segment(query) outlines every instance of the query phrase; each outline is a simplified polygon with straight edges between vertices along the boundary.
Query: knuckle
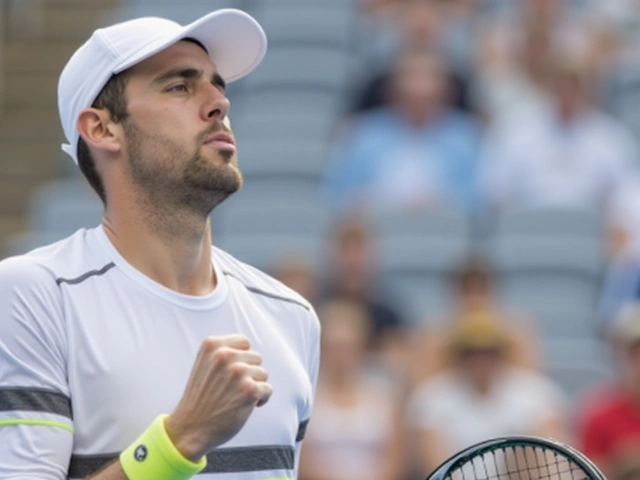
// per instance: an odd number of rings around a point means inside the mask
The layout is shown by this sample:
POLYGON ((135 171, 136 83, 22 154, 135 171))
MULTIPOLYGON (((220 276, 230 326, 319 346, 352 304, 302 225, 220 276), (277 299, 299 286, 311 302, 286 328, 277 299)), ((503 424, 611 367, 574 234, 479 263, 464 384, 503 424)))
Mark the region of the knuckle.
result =
POLYGON ((229 365, 228 369, 231 376, 235 378, 241 378, 245 376, 246 374, 246 368, 243 364, 236 362, 234 362, 229 365))
POLYGON ((267 370, 263 368, 259 368, 257 371, 257 375, 256 375, 261 381, 265 381, 268 380, 269 376, 268 372, 267 370))
POLYGON ((255 398, 258 394, 258 387, 255 381, 247 377, 242 383, 241 388, 243 393, 249 398, 255 398))
POLYGON ((219 348, 221 344, 219 337, 211 336, 207 336, 204 340, 202 344, 203 349, 207 351, 213 351, 219 348))
POLYGON ((229 347, 222 346, 215 350, 214 355, 216 362, 221 364, 226 365, 232 362, 232 361, 235 356, 235 352, 229 347))

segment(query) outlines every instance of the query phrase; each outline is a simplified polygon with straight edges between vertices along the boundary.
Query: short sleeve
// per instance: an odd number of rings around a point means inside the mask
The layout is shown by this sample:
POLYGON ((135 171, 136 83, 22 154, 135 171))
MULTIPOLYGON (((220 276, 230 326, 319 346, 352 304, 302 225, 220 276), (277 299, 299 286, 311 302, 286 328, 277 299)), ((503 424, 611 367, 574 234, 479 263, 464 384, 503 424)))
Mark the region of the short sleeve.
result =
POLYGON ((67 469, 73 442, 73 427, 71 405, 66 378, 66 344, 63 326, 63 313, 60 293, 53 274, 46 268, 28 256, 12 257, 0 263, 0 478, 7 480, 18 479, 58 480, 67 478, 67 469))
POLYGON ((308 357, 308 372, 311 389, 310 401, 306 404, 304 409, 300 416, 301 420, 296 437, 294 466, 295 464, 295 478, 297 478, 300 461, 300 456, 303 440, 305 436, 308 423, 309 423, 316 393, 320 361, 320 324, 316 313, 312 307, 310 307, 308 333, 307 339, 308 357))

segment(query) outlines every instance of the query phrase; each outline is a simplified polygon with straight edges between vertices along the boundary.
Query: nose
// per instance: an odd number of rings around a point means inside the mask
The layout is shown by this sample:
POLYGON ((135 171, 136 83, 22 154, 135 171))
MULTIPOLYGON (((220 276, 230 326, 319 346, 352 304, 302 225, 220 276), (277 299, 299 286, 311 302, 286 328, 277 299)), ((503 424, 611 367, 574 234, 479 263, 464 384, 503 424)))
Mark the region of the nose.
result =
POLYGON ((216 86, 212 84, 208 84, 205 88, 206 94, 201 109, 201 115, 203 119, 208 122, 214 121, 219 122, 223 121, 229 113, 230 106, 230 102, 224 93, 216 86))

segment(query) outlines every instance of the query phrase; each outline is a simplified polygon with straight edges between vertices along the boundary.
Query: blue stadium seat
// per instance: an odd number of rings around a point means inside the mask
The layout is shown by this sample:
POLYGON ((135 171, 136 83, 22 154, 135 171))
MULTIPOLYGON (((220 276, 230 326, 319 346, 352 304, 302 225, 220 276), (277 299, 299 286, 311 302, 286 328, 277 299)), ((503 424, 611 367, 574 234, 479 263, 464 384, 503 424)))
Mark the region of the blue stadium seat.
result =
POLYGON ((245 178, 250 179, 257 177, 262 178, 297 179, 309 181, 313 185, 319 185, 325 170, 327 153, 327 145, 325 141, 319 140, 300 139, 293 134, 289 135, 250 141, 246 138, 238 147, 238 152, 240 167, 245 178))
POLYGON ((571 400, 575 400, 589 390, 603 382, 614 378, 614 371, 612 358, 606 344, 601 340, 589 338, 565 338, 561 339, 553 338, 547 338, 542 341, 542 355, 546 372, 564 388, 565 392, 571 400))
POLYGON ((244 149, 246 144, 256 141, 270 140, 274 141, 278 140, 282 145, 290 140, 303 140, 328 142, 335 130, 337 121, 334 115, 325 114, 310 109, 306 110, 290 108, 290 111, 275 110, 266 114, 257 106, 251 108, 255 111, 236 114, 236 106, 232 103, 231 125, 239 143, 239 148, 244 149))
POLYGON ((548 335, 596 335, 595 317, 596 305, 599 297, 604 266, 603 234, 600 217, 590 212, 564 209, 523 209, 507 213, 498 220, 495 235, 492 240, 490 250, 499 274, 499 289, 502 300, 510 307, 528 313, 540 322, 541 330, 548 335))
POLYGON ((276 0, 262 3, 260 7, 251 11, 264 28, 268 38, 270 46, 277 47, 290 44, 305 45, 324 45, 346 50, 354 48, 354 33, 359 17, 355 2, 347 0, 333 2, 329 1, 313 2, 285 2, 276 0))
POLYGON ((270 49, 268 54, 260 65, 243 81, 243 88, 251 90, 277 90, 293 88, 303 88, 317 90, 326 90, 340 95, 350 86, 351 76, 352 55, 347 51, 330 47, 302 45, 285 45, 270 49))
POLYGON ((263 182, 261 190, 247 191, 229 199, 215 209, 212 215, 213 229, 216 234, 229 235, 269 235, 273 234, 303 236, 319 238, 324 238, 329 219, 326 211, 316 196, 307 191, 303 194, 295 193, 292 187, 288 189, 281 187, 282 182, 273 182, 273 187, 269 189, 270 182, 263 182))
POLYGON ((495 234, 502 237, 516 235, 567 235, 594 238, 600 238, 603 231, 603 217, 598 213, 590 210, 564 207, 524 207, 520 208, 512 208, 505 211, 496 218, 495 234))
POLYGON ((36 232, 53 232, 65 234, 70 234, 82 227, 94 227, 100 223, 104 208, 99 198, 82 178, 70 178, 48 182, 37 189, 32 196, 28 213, 28 228, 36 232))
POLYGON ((250 9, 251 1, 245 0, 190 0, 187 2, 177 2, 174 0, 128 0, 118 9, 114 13, 107 23, 113 23, 143 16, 158 16, 171 19, 180 23, 185 24, 189 23, 206 14, 214 10, 224 8, 236 8, 247 11, 250 9))
POLYGON ((214 229, 213 243, 242 261, 265 271, 269 271, 283 258, 290 255, 298 256, 309 260, 309 264, 314 268, 321 268, 321 262, 324 252, 324 239, 317 236, 288 234, 275 231, 271 233, 216 233, 214 229))
POLYGON ((395 295, 404 300, 405 309, 414 321, 423 321, 440 317, 450 311, 452 298, 452 281, 451 274, 468 253, 469 245, 468 221, 465 215, 459 212, 443 211, 382 213, 373 217, 373 226, 378 245, 381 277, 385 283, 389 285, 395 295))

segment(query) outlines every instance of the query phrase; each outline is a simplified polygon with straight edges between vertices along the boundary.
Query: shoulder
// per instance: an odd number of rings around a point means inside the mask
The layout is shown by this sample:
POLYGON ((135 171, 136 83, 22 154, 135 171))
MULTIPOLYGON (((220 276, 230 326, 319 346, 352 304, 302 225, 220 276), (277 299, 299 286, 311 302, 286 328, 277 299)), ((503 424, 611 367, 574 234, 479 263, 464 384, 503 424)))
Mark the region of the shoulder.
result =
POLYGON ((531 369, 520 367, 510 367, 505 374, 504 378, 507 383, 507 388, 511 388, 525 399, 537 400, 564 401, 565 394, 559 384, 545 375, 541 373, 531 369))
POLYGON ((80 229, 72 235, 54 243, 37 248, 22 255, 7 258, 0 263, 0 277, 5 278, 9 277, 14 279, 23 278, 28 281, 47 280, 53 280, 55 285, 75 279, 92 272, 106 268, 110 261, 106 256, 101 254, 96 248, 93 238, 93 229, 80 229))
POLYGON ((51 267, 36 257, 27 254, 7 258, 0 262, 0 295, 5 298, 15 293, 24 291, 24 289, 33 291, 45 289, 53 289, 56 285, 56 273, 51 267))
POLYGON ((235 282, 239 284, 249 292, 280 303, 290 309, 305 311, 309 313, 313 313, 313 308, 309 302, 301 295, 266 273, 239 260, 228 253, 214 246, 213 251, 214 260, 218 262, 222 274, 226 276, 231 282, 235 282))

